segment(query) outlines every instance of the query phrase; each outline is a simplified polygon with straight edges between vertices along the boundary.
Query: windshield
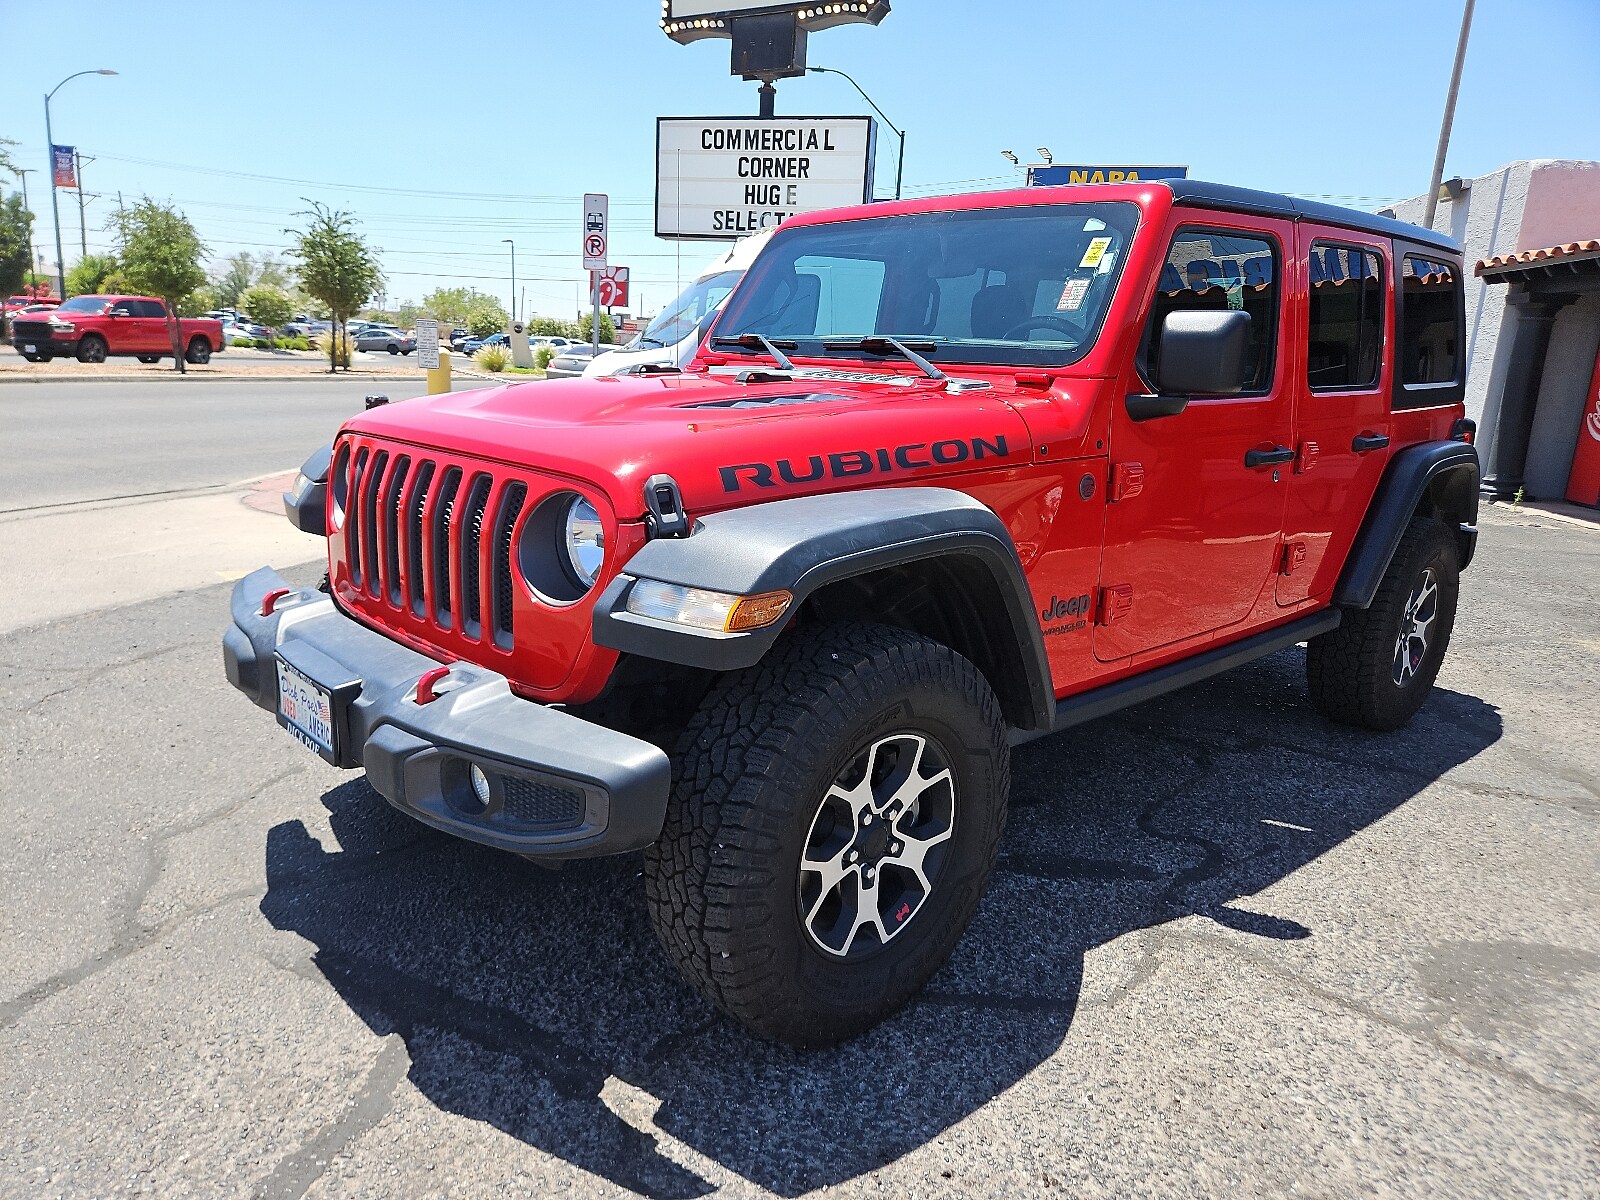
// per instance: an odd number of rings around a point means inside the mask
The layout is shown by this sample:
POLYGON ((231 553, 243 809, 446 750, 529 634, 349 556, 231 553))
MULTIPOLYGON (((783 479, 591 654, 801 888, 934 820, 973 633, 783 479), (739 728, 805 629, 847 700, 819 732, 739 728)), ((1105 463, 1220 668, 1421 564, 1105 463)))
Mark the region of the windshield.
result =
POLYGON ((93 296, 80 296, 68 300, 58 306, 57 312, 78 312, 98 314, 104 310, 109 302, 108 298, 93 296))
POLYGON ((805 355, 862 353, 853 343, 868 335, 903 340, 937 361, 1058 366, 1081 358, 1094 344, 1140 214, 1136 205, 1119 202, 1041 205, 929 213, 779 229, 716 324, 721 337, 757 333, 805 355))
POLYGON ((674 345, 692 334, 708 315, 715 312, 741 278, 742 271, 727 271, 697 279, 647 325, 638 338, 641 347, 662 347, 674 345))

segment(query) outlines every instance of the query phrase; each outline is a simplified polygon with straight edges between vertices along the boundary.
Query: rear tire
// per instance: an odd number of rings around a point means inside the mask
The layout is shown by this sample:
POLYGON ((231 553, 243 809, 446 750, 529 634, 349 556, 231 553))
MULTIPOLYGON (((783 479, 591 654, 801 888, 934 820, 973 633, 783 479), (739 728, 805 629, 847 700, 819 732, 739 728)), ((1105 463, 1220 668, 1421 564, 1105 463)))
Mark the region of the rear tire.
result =
POLYGON ((981 898, 1004 828, 1009 776, 1007 729, 997 699, 973 663, 939 643, 897 628, 838 624, 788 636, 754 667, 724 677, 708 693, 680 739, 674 762, 674 783, 662 835, 645 853, 645 879, 653 927, 685 978, 720 1009, 757 1034, 801 1046, 827 1045, 865 1031, 906 1002, 947 959, 981 898))
POLYGON ((190 341, 184 357, 189 364, 204 365, 210 361, 212 351, 209 341, 203 337, 195 337, 190 341))
POLYGON ((81 363, 102 363, 106 361, 108 353, 107 345, 103 338, 90 334, 83 337, 79 342, 76 353, 77 360, 81 363))
POLYGON ((1438 520, 1414 517, 1397 548, 1370 607, 1365 610, 1346 609, 1339 628, 1310 640, 1306 658, 1308 686, 1313 704, 1328 720, 1384 732, 1407 723, 1428 697, 1443 660, 1453 628, 1459 589, 1459 550, 1451 529, 1438 520))

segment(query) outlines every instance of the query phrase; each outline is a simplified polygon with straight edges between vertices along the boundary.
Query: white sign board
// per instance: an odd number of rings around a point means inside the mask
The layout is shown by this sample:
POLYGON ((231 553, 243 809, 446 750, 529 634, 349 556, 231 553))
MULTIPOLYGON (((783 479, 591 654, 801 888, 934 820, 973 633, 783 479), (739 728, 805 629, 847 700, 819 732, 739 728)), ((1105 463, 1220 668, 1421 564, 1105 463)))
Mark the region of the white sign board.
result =
POLYGON ((670 20, 753 12, 804 7, 799 0, 667 0, 666 17, 670 20))
POLYGON ((426 369, 436 369, 440 366, 439 347, 439 328, 437 319, 422 318, 417 320, 415 333, 419 367, 426 369))
POLYGON ((656 237, 734 240, 773 226, 795 213, 859 204, 870 200, 876 124, 868 117, 720 118, 678 118, 658 117, 656 212, 656 237))
POLYGON ((609 202, 607 194, 585 194, 583 208, 583 238, 582 243, 583 265, 586 270, 603 270, 607 265, 608 221, 609 202))

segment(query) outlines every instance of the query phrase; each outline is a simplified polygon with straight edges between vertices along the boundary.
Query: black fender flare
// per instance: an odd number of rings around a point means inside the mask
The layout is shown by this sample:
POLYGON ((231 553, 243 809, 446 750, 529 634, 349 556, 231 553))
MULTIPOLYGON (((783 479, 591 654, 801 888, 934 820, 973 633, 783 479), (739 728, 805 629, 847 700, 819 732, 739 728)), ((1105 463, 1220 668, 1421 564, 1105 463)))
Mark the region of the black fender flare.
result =
POLYGON ((293 526, 303 532, 325 538, 328 534, 326 508, 328 479, 334 447, 330 443, 316 451, 303 463, 289 491, 282 494, 286 517, 293 526))
POLYGON ((1439 441, 1410 446, 1395 454, 1387 466, 1334 591, 1333 604, 1360 609, 1369 608, 1405 530, 1418 509, 1427 506, 1457 529, 1463 569, 1470 563, 1476 546, 1480 466, 1475 447, 1463 441, 1439 441))
POLYGON ((707 515, 696 520, 689 537, 653 539, 634 555, 598 598, 592 619, 595 643, 641 657, 718 671, 742 670, 759 662, 812 593, 829 584, 923 559, 956 555, 989 582, 1004 611, 991 619, 1009 622, 1010 636, 1003 639, 1012 678, 991 681, 1012 724, 1027 729, 1048 729, 1054 714, 1054 696, 1044 643, 1023 568, 1007 528, 992 510, 967 494, 947 488, 919 487, 864 490, 779 500, 707 515), (789 590, 795 599, 781 620, 765 628, 740 633, 700 630, 627 612, 628 594, 640 578, 740 595, 789 590))

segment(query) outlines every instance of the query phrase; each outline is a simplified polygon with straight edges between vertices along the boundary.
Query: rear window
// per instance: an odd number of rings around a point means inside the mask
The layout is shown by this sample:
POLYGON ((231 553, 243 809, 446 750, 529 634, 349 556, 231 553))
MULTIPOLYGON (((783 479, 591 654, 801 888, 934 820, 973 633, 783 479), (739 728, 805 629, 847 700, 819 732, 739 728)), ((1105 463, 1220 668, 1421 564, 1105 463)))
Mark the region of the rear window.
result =
POLYGON ((1373 388, 1378 384, 1382 355, 1384 281, 1382 259, 1372 249, 1316 241, 1311 248, 1310 269, 1309 340, 1307 366, 1308 382, 1312 390, 1356 390, 1373 388))
MULTIPOLYGON (((1404 257, 1401 275, 1399 375, 1403 387, 1455 384, 1460 379, 1463 300, 1461 272, 1456 264, 1409 254, 1404 257)), ((1413 399, 1412 403, 1434 403, 1443 401, 1428 397, 1413 399)))

